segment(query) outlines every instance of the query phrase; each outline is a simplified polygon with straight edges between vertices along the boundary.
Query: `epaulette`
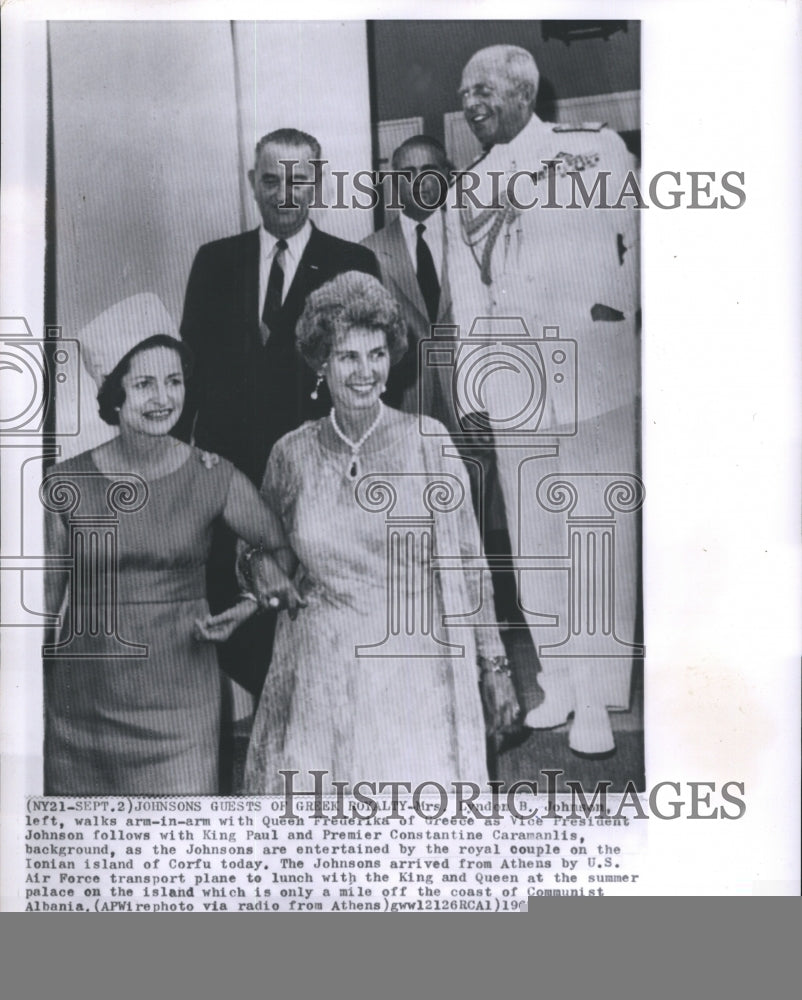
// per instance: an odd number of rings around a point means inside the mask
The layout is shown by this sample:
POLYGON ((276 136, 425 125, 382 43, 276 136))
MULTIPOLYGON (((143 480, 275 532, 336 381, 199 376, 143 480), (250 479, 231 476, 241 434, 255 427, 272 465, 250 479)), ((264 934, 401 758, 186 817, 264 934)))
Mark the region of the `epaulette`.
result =
POLYGON ((552 131, 556 133, 579 132, 599 132, 608 125, 606 122, 585 122, 581 123, 573 123, 555 124, 552 131))

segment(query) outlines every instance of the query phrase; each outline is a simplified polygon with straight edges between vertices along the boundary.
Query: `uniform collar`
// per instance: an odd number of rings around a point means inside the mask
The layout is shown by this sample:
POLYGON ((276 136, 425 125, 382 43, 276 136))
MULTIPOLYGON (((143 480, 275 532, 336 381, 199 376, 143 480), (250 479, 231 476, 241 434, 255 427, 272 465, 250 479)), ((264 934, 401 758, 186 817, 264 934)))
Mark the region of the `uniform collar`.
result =
POLYGON ((498 159, 507 161, 518 158, 521 154, 525 152, 527 159, 531 158, 532 144, 537 141, 539 136, 551 131, 551 123, 543 122, 537 115, 533 114, 525 126, 508 143, 498 143, 491 147, 486 159, 498 159))

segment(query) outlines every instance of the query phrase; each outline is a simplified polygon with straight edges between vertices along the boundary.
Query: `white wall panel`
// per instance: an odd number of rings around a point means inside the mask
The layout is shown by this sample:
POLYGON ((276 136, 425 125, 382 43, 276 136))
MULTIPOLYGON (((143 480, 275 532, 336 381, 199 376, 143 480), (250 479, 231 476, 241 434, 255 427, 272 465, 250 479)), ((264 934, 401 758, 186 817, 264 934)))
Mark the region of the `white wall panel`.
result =
MULTIPOLYGON (((255 143, 262 135, 281 127, 295 127, 314 135, 322 145, 323 158, 329 161, 329 169, 353 171, 372 169, 366 25, 364 21, 341 22, 236 22, 234 32, 241 97, 241 132, 242 156, 246 169, 253 165, 255 143)), ((312 211, 311 218, 320 229, 357 242, 373 231, 373 211, 350 208, 312 211)), ((324 180, 325 203, 332 205, 337 198, 333 182, 327 170, 324 180)), ((257 209, 248 190, 246 207, 249 226, 258 224, 257 209)))

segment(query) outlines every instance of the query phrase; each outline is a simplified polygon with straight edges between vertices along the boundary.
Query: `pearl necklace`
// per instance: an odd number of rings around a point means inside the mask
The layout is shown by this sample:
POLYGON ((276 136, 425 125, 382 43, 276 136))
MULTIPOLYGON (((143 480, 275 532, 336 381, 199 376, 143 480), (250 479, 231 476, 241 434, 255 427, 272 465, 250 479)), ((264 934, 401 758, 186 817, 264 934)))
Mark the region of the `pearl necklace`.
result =
POLYGON ((333 407, 329 414, 332 427, 336 434, 351 451, 351 463, 348 470, 348 474, 351 479, 355 479, 359 476, 358 457, 358 452, 380 423, 384 412, 384 407, 380 401, 378 414, 365 433, 356 441, 351 440, 338 425, 333 407))

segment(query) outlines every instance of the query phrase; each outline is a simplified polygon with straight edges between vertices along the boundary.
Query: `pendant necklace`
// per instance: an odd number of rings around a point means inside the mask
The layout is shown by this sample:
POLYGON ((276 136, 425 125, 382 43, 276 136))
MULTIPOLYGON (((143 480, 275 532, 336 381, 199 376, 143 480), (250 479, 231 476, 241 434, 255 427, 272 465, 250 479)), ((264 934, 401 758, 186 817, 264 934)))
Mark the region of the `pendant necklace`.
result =
POLYGON ((333 429, 339 438, 351 450, 351 461, 348 470, 349 477, 353 480, 359 476, 358 454, 360 449, 379 425, 385 408, 380 402, 377 416, 359 440, 353 441, 341 430, 337 423, 334 407, 330 412, 330 421, 333 429))

